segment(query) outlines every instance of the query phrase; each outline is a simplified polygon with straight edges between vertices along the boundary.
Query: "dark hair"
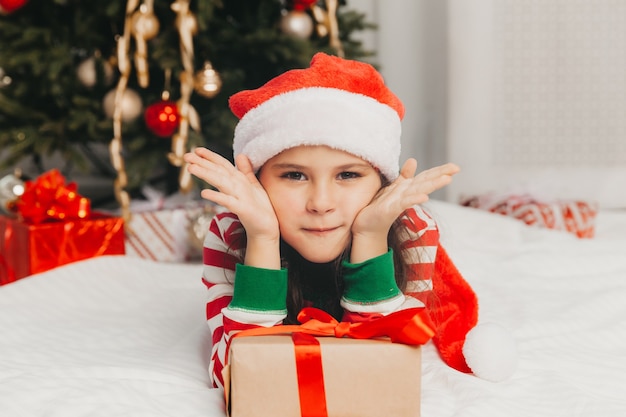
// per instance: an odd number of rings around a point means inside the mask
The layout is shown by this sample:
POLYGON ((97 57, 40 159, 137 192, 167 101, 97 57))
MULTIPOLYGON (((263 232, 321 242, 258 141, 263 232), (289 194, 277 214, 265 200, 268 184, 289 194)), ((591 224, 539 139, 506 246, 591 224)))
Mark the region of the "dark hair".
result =
MULTIPOLYGON (((287 317, 284 322, 288 324, 297 324, 297 316, 307 301, 313 302, 315 306, 322 309, 340 321, 343 314, 343 308, 339 305, 343 293, 344 285, 341 265, 343 261, 348 259, 350 251, 350 245, 334 260, 328 263, 320 264, 313 263, 302 257, 299 253, 284 242, 281 242, 281 255, 283 266, 288 269, 287 317), (323 294, 327 297, 312 300, 306 296, 323 294)), ((388 235, 388 245, 393 251, 395 279, 400 290, 404 292, 407 285, 407 264, 415 262, 404 258, 404 253, 401 246, 403 241, 402 231, 406 229, 401 225, 400 220, 396 220, 388 235)))

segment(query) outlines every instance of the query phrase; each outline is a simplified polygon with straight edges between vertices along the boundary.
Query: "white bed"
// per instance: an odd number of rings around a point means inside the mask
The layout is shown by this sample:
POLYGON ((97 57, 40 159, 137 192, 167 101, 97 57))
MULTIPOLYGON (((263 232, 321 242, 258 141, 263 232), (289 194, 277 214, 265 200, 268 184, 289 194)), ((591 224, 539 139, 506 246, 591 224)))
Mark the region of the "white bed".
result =
MULTIPOLYGON (((510 329, 518 345, 519 361, 516 373, 506 382, 494 383, 456 372, 443 364, 431 344, 424 346, 422 388, 422 417, 464 416, 625 416, 626 408, 626 210, 602 210, 598 216, 596 238, 582 240, 570 234, 528 227, 519 220, 434 200, 428 204, 440 223, 446 248, 479 296, 482 322, 495 321, 510 329)), ((198 265, 157 263, 123 256, 109 256, 71 264, 0 288, 0 415, 9 417, 138 416, 225 416, 221 391, 209 389, 207 374, 208 331, 203 320, 205 295, 198 265)))

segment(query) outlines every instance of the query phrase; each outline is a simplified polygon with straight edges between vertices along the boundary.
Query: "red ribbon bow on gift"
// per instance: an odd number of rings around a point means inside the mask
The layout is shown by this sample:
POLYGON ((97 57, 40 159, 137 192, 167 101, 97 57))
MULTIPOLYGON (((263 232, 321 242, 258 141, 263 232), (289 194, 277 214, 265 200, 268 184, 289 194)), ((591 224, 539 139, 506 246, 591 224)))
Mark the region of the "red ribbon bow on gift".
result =
POLYGON ((352 323, 348 322, 339 322, 326 312, 317 308, 307 307, 302 309, 297 318, 301 325, 285 325, 266 328, 262 327, 245 330, 235 334, 240 336, 275 335, 279 334, 302 333, 314 336, 321 336, 348 337, 356 339, 367 339, 387 337, 393 342, 411 345, 423 345, 435 335, 435 327, 424 308, 412 308, 398 311, 369 321, 352 323))
POLYGON ((73 182, 65 185, 65 179, 57 169, 53 169, 43 174, 33 181, 26 181, 24 192, 17 202, 16 207, 21 218, 25 221, 35 224, 41 223, 47 220, 60 220, 81 219, 89 217, 91 208, 89 200, 76 192, 78 186, 73 182))
POLYGON ((267 328, 255 328, 241 331, 234 337, 245 336, 274 335, 291 333, 295 349, 296 367, 300 401, 301 417, 324 417, 328 416, 325 393, 321 355, 321 348, 315 336, 348 337, 356 339, 367 339, 387 337, 393 342, 411 345, 422 345, 429 341, 435 334, 435 327, 424 308, 412 308, 400 311, 368 321, 355 323, 339 322, 327 313, 318 309, 308 307, 301 310, 298 316, 298 320, 302 325, 286 325, 267 328))

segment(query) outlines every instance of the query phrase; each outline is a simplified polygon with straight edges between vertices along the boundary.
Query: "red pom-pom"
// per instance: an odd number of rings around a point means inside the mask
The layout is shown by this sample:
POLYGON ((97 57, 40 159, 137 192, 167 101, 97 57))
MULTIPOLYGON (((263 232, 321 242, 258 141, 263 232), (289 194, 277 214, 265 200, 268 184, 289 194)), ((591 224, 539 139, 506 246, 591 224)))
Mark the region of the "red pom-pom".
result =
POLYGON ((0 0, 0 13, 10 14, 11 13, 23 7, 28 1, 29 0, 0 0))
POLYGON ((180 118, 177 105, 175 102, 168 100, 163 100, 147 107, 144 113, 145 122, 150 131, 160 137, 169 137, 178 129, 180 122, 180 118))

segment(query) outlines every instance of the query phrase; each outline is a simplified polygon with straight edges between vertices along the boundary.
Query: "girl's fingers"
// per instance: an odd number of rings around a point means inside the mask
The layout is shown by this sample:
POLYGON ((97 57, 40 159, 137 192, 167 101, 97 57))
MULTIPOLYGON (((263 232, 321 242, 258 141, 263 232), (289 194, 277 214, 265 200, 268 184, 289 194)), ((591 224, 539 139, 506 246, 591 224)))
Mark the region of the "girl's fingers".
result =
POLYGON ((247 156, 241 154, 237 156, 235 161, 237 169, 246 176, 251 183, 256 184, 258 181, 254 172, 252 164, 247 156))
POLYGON ((400 172, 400 176, 404 178, 411 178, 415 175, 417 168, 417 161, 413 158, 409 158, 404 164, 400 172))
POLYGON ((455 174, 459 172, 460 168, 456 164, 452 163, 448 163, 446 164, 431 168, 427 170, 421 172, 416 176, 425 179, 431 179, 446 175, 450 176, 455 174))
POLYGON ((193 152, 189 152, 184 155, 183 158, 188 164, 199 166, 203 168, 214 168, 219 167, 229 171, 236 168, 229 161, 220 155, 213 152, 205 148, 196 148, 193 152))
POLYGON ((411 206, 426 202, 429 198, 429 194, 448 185, 452 180, 452 176, 460 170, 458 166, 451 163, 432 168, 421 172, 417 176, 409 175, 409 173, 414 173, 417 165, 415 160, 409 161, 402 167, 401 175, 396 183, 387 188, 388 198, 397 202, 398 206, 403 210, 411 206))
POLYGON ((234 206, 235 201, 231 195, 225 194, 221 192, 210 189, 203 189, 200 196, 207 200, 211 201, 220 206, 225 207, 229 210, 234 212, 237 209, 234 206))
POLYGON ((192 152, 186 153, 183 158, 188 164, 188 171, 195 176, 205 181, 216 188, 221 189, 231 183, 230 179, 237 174, 237 170, 230 161, 220 155, 205 148, 197 148, 192 152))
POLYGON ((415 178, 410 186, 415 194, 422 194, 427 195, 439 189, 444 187, 449 184, 452 180, 452 175, 443 174, 432 178, 423 178, 415 177, 415 178))

